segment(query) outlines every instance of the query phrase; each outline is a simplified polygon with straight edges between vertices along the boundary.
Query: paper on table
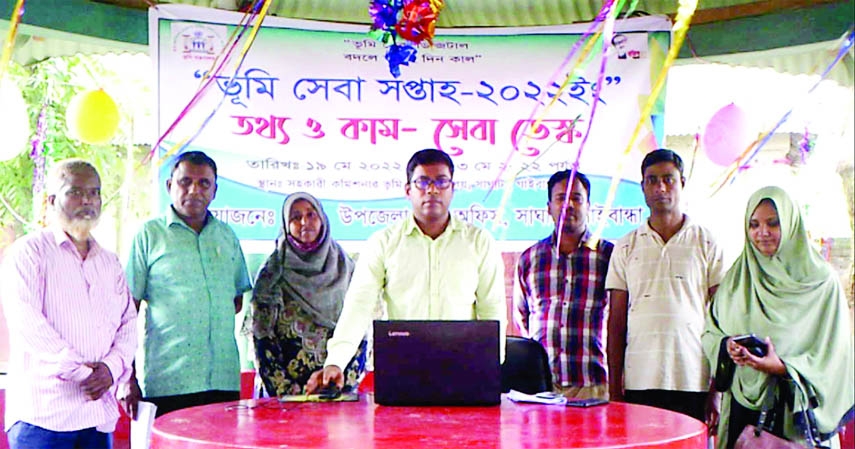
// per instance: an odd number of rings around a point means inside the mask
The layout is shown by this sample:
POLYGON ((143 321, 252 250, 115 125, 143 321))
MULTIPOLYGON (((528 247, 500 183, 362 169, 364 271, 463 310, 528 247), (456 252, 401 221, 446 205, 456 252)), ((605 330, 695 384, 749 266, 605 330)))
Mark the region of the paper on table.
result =
POLYGON ((151 440, 151 430, 155 417, 157 406, 150 402, 141 401, 138 403, 137 420, 131 420, 130 429, 130 449, 149 449, 151 440))
POLYGON ((567 399, 559 393, 549 392, 550 391, 538 393, 533 395, 524 393, 514 390, 510 390, 507 394, 508 399, 517 402, 538 403, 552 405, 566 405, 567 399))
POLYGON ((330 399, 322 399, 318 394, 300 395, 283 395, 278 397, 279 402, 355 402, 359 400, 358 392, 349 392, 345 393, 343 392, 338 397, 330 399))

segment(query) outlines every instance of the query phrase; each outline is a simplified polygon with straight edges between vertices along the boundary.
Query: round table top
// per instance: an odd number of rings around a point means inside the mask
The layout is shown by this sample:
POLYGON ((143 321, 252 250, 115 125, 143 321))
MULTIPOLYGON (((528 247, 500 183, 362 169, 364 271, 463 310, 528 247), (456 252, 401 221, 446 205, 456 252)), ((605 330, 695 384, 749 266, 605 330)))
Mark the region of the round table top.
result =
POLYGON ((152 432, 152 448, 323 448, 327 449, 444 448, 500 448, 504 449, 575 448, 634 448, 641 447, 706 449, 707 437, 706 426, 693 418, 669 411, 639 405, 616 403, 588 408, 578 408, 549 405, 515 403, 503 397, 501 405, 490 407, 408 407, 375 405, 372 394, 362 394, 359 402, 311 403, 280 403, 275 399, 248 400, 189 408, 166 414, 156 420, 152 432))

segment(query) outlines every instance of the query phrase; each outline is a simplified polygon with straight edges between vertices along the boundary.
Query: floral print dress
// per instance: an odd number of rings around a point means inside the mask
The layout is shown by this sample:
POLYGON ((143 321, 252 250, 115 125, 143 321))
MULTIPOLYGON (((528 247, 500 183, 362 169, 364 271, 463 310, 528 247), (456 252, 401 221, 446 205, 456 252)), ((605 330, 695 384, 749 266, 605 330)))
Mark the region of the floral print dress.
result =
MULTIPOLYGON (((259 374, 266 392, 268 396, 297 395, 305 393, 304 389, 312 373, 322 368, 327 355, 326 346, 328 339, 332 337, 333 330, 316 324, 310 315, 301 308, 298 303, 286 300, 275 325, 276 338, 255 338, 254 342, 259 374)), ((355 391, 363 377, 366 368, 367 342, 363 339, 355 356, 344 370, 345 384, 344 391, 355 391)), ((275 319, 270 308, 256 304, 255 319, 275 319)))

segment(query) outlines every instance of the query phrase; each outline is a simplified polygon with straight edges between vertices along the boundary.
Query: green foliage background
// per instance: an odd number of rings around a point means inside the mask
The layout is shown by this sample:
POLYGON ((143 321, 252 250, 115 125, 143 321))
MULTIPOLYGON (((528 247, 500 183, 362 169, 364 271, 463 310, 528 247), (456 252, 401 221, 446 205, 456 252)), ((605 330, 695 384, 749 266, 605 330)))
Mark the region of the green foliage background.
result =
MULTIPOLYGON (((46 115, 46 132, 44 138, 44 149, 47 171, 52 162, 71 157, 78 157, 93 162, 101 175, 104 206, 101 217, 112 216, 117 224, 117 242, 123 242, 123 236, 134 229, 122 229, 122 224, 135 224, 138 218, 148 214, 151 188, 151 164, 144 166, 140 163, 149 150, 149 143, 134 134, 134 122, 151 116, 152 105, 151 72, 141 73, 123 71, 122 62, 133 60, 134 55, 78 55, 66 57, 54 57, 25 67, 12 63, 6 73, 4 82, 16 82, 28 106, 31 140, 36 136, 38 118, 43 107, 46 115), (120 122, 118 130, 110 143, 102 145, 90 145, 69 137, 65 122, 66 109, 74 96, 81 92, 102 87, 115 99, 120 111, 120 122)), ((34 162, 30 155, 30 143, 13 159, 0 164, 0 228, 11 227, 16 235, 23 234, 35 226, 41 215, 41 203, 34 205, 32 195, 34 162)), ((147 55, 135 55, 146 59, 147 55)))

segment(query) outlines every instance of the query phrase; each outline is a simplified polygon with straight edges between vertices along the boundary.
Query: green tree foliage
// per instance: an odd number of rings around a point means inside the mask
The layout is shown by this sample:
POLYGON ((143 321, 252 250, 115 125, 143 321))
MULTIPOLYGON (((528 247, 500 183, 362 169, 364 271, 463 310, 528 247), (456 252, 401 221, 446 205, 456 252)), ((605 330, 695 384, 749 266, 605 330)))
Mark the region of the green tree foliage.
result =
MULTIPOLYGON (((151 116, 150 97, 150 71, 130 74, 121 67, 123 58, 135 58, 133 55, 78 55, 67 57, 55 57, 24 67, 12 63, 5 76, 19 86, 28 107, 32 138, 36 137, 38 119, 41 112, 45 111, 46 129, 43 141, 46 164, 48 171, 52 162, 71 157, 78 157, 92 162, 101 173, 104 208, 102 215, 112 215, 116 223, 135 222, 135 217, 147 213, 150 187, 150 166, 141 166, 140 162, 148 151, 148 145, 139 145, 139 138, 134 135, 134 120, 151 116), (73 97, 82 91, 103 87, 118 104, 121 118, 118 131, 109 144, 90 145, 70 137, 66 128, 65 112, 73 97), (126 180, 134 185, 124 185, 126 180)), ((18 235, 26 232, 40 219, 40 204, 34 205, 32 196, 34 160, 30 157, 31 144, 16 157, 8 162, 0 162, 0 228, 11 226, 18 235)), ((118 237, 120 242, 122 231, 117 229, 118 237)), ((143 54, 137 57, 147 59, 143 54)))

